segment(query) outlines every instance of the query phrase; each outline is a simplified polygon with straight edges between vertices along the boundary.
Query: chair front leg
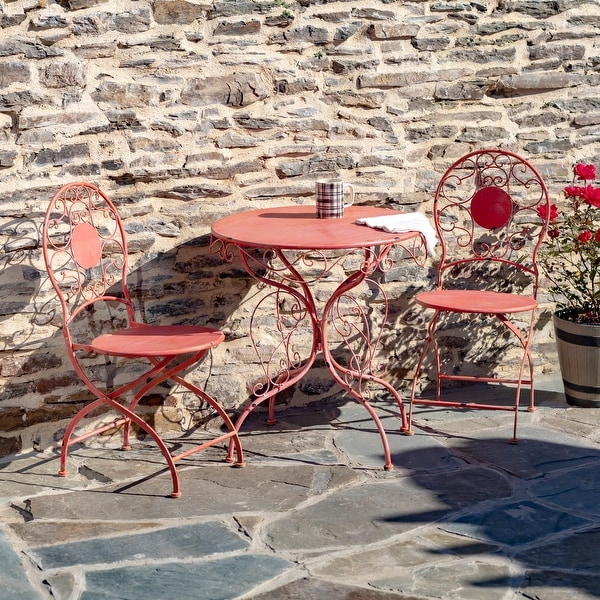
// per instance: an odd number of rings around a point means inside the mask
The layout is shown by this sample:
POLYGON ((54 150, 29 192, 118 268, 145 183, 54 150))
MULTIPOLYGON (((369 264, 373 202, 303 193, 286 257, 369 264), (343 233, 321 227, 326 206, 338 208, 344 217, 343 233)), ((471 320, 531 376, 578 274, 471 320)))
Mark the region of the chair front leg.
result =
POLYGON ((440 311, 436 311, 431 318, 427 328, 427 334, 418 360, 416 365, 411 387, 410 401, 408 421, 409 428, 412 432, 412 426, 413 410, 415 402, 417 385, 422 371, 424 361, 432 345, 435 356, 434 366, 435 370, 436 388, 436 397, 439 398, 441 389, 439 380, 440 365, 438 347, 435 338, 435 330, 440 311))

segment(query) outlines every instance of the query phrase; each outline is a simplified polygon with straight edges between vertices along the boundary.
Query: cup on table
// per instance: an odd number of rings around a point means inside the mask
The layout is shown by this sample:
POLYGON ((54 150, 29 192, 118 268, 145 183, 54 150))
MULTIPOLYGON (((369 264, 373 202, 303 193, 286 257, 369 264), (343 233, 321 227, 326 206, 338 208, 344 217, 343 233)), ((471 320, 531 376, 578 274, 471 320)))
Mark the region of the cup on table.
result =
POLYGON ((316 181, 316 209, 318 218, 339 218, 343 217, 345 208, 351 206, 354 200, 354 189, 352 185, 336 179, 324 179, 316 181), (348 199, 346 202, 346 195, 348 195, 348 199))

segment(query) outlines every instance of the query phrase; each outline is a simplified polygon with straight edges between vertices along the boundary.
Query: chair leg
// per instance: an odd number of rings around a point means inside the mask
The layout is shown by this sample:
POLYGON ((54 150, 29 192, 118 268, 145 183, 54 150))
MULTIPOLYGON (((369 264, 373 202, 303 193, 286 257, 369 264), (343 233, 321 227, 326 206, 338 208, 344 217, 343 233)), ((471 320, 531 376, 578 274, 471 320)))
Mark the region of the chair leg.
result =
POLYGON ((173 488, 170 497, 181 497, 181 492, 179 478, 175 463, 169 450, 159 434, 147 423, 139 416, 114 402, 113 405, 115 408, 118 406, 117 410, 127 415, 128 419, 134 422, 143 430, 151 436, 161 451, 167 462, 171 475, 173 488))
POLYGON ((395 469, 391 458, 391 453, 388 440, 384 429, 380 419, 376 412, 367 400, 365 400, 359 393, 353 393, 349 390, 358 402, 368 411, 376 426, 382 442, 384 453, 384 470, 389 471, 395 469))
POLYGON ((88 414, 104 405, 105 401, 101 399, 98 399, 83 407, 71 420, 65 431, 61 445, 59 476, 65 477, 68 473, 67 466, 68 450, 69 446, 73 444, 93 436, 95 432, 76 437, 75 439, 71 439, 75 429, 81 420, 88 414))
POLYGON ((123 425, 122 450, 130 449, 131 422, 135 423, 153 439, 164 456, 171 474, 173 486, 171 497, 179 497, 181 493, 178 474, 175 465, 176 461, 229 439, 229 449, 226 460, 232 463, 234 447, 236 452, 236 461, 234 466, 241 467, 245 466, 243 451, 238 431, 226 412, 217 401, 193 384, 183 379, 178 373, 200 360, 207 351, 206 349, 192 355, 181 363, 171 366, 175 357, 169 356, 161 358, 147 357, 153 366, 147 373, 115 390, 109 394, 105 394, 96 388, 92 382, 82 373, 83 378, 98 398, 78 412, 68 425, 61 449, 61 461, 59 475, 63 476, 67 474, 66 464, 69 445, 123 425), (227 433, 215 437, 186 451, 173 456, 156 430, 134 412, 143 395, 166 379, 181 385, 207 403, 219 414, 227 429, 227 433), (87 414, 102 406, 109 406, 124 416, 109 424, 95 429, 81 436, 73 437, 74 428, 87 414), (134 397, 128 405, 120 404, 117 399, 134 390, 134 397))
POLYGON ((436 391, 437 397, 440 395, 440 379, 439 375, 440 367, 439 355, 435 338, 434 333, 440 311, 435 311, 427 327, 427 333, 415 370, 412 382, 411 389, 409 412, 408 422, 409 428, 412 432, 412 425, 413 411, 416 395, 416 389, 422 370, 422 366, 431 346, 432 346, 435 354, 436 391))
MULTIPOLYGON (((173 362, 173 357, 167 357, 159 359, 155 357, 146 357, 153 366, 152 370, 144 376, 146 383, 138 389, 128 408, 133 412, 144 395, 160 383, 169 380, 180 385, 193 393, 212 407, 223 420, 229 432, 230 448, 226 458, 226 462, 233 462, 233 446, 235 446, 237 460, 234 466, 244 467, 245 463, 242 447, 238 432, 227 413, 216 400, 198 387, 182 377, 178 373, 199 362, 208 351, 205 349, 191 356, 181 363, 174 366, 168 366, 173 362)), ((201 444, 196 448, 173 457, 175 461, 192 454, 211 445, 217 444, 224 436, 218 436, 213 443, 201 444)), ((128 389, 133 388, 130 383, 128 389)))
POLYGON ((517 385, 516 391, 514 412, 513 431, 513 437, 508 441, 512 444, 518 444, 519 440, 517 437, 517 425, 522 385, 522 378, 523 364, 519 373, 519 379, 517 385))
POLYGON ((400 432, 406 435, 413 435, 414 433, 410 427, 410 423, 407 417, 406 410, 402 398, 395 388, 384 380, 378 380, 380 384, 393 396, 399 409, 401 422, 400 432))
POLYGON ((514 444, 518 443, 517 432, 517 422, 520 403, 520 397, 523 384, 523 377, 525 370, 525 365, 528 364, 530 396, 529 405, 527 410, 532 413, 535 409, 534 394, 534 374, 533 361, 530 349, 534 323, 534 315, 532 312, 528 334, 525 335, 503 315, 498 315, 498 317, 510 331, 512 331, 520 342, 523 349, 523 354, 519 368, 517 385, 515 403, 515 413, 513 431, 513 436, 510 442, 514 444))
MULTIPOLYGON (((256 400, 248 404, 237 418, 235 422, 234 429, 238 432, 238 436, 242 425, 246 419, 250 414, 260 403, 266 399, 262 398, 256 402, 256 400)), ((228 451, 225 461, 229 462, 233 462, 234 440, 232 439, 229 444, 228 451)), ((276 394, 276 390, 272 390, 273 394, 276 394)))
POLYGON ((530 383, 530 399, 528 409, 527 407, 528 412, 534 412, 536 407, 535 406, 534 393, 535 389, 534 382, 534 367, 532 357, 530 352, 528 352, 529 375, 530 383))
POLYGON ((196 395, 211 406, 219 415, 223 421, 226 427, 231 434, 230 439, 229 449, 225 459, 228 462, 234 462, 233 457, 233 449, 235 446, 236 456, 235 467, 246 467, 242 445, 239 436, 239 431, 233 423, 231 419, 219 402, 195 385, 176 375, 169 378, 181 385, 196 395))
MULTIPOLYGON (((233 466, 240 467, 245 467, 246 465, 243 453, 242 445, 239 437, 239 433, 229 416, 219 403, 207 394, 201 390, 198 390, 198 394, 206 400, 213 408, 219 414, 228 430, 232 435, 230 438, 231 442, 235 448, 236 454, 236 460, 233 466)), ((231 456, 228 462, 232 462, 232 458, 231 456)), ((229 451, 226 460, 229 458, 229 451)))
POLYGON ((66 464, 69 446, 73 444, 98 434, 115 428, 122 424, 127 424, 132 421, 152 437, 164 456, 171 474, 173 488, 171 493, 171 497, 181 497, 179 478, 174 461, 169 450, 160 436, 153 428, 140 417, 111 398, 95 400, 80 410, 70 422, 65 432, 61 448, 59 476, 67 476, 66 464), (88 414, 99 407, 108 405, 124 416, 119 419, 80 436, 72 437, 73 432, 78 423, 88 414))
POLYGON ((429 337, 424 341, 424 345, 416 365, 411 387, 410 402, 409 408, 408 423, 409 430, 412 430, 413 409, 415 402, 417 384, 420 378, 423 363, 428 352, 431 344, 429 337))
POLYGON ((124 424, 123 432, 121 449, 125 451, 131 450, 130 437, 130 420, 127 420, 124 424))

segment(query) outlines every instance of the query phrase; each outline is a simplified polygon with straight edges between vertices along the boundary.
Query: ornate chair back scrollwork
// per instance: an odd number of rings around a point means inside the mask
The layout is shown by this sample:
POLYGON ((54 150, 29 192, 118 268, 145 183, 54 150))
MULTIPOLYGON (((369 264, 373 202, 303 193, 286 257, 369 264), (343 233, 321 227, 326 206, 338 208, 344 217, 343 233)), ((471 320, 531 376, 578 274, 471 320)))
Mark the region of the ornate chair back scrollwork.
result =
POLYGON ((412 421, 414 404, 475 409, 510 410, 514 412, 513 435, 511 441, 516 442, 517 420, 522 385, 530 386, 529 410, 534 410, 534 375, 530 347, 533 332, 539 280, 537 256, 548 226, 549 206, 548 192, 542 177, 528 161, 508 151, 492 149, 472 152, 455 162, 441 178, 435 194, 433 211, 435 225, 441 245, 441 253, 436 271, 437 289, 417 294, 417 304, 434 311, 428 323, 427 336, 417 366, 412 385, 409 421, 412 421), (450 337, 457 337, 449 329, 449 319, 444 317, 453 317, 451 327, 465 331, 468 339, 481 334, 483 324, 495 331, 493 323, 500 321, 514 335, 522 354, 516 376, 481 374, 474 365, 478 357, 474 357, 469 370, 459 351, 441 351, 440 334, 445 330, 450 337), (509 405, 445 401, 441 398, 443 381, 495 382, 516 385, 515 402, 509 405), (416 393, 426 357, 431 354, 433 358, 432 370, 435 383, 435 396, 428 399, 416 393))
POLYGON ((85 405, 69 422, 62 443, 59 475, 65 475, 69 447, 101 433, 122 427, 123 436, 122 449, 130 449, 130 427, 133 422, 155 441, 167 461, 173 484, 171 495, 175 497, 182 495, 175 461, 225 440, 233 441, 237 452, 235 466, 243 466, 244 462, 241 444, 236 430, 229 416, 217 401, 197 386, 183 378, 182 373, 203 359, 209 350, 224 341, 223 333, 213 328, 188 325, 149 325, 137 320, 127 285, 128 254, 125 232, 116 207, 102 191, 90 183, 77 182, 63 186, 53 197, 46 211, 42 236, 43 253, 49 278, 58 296, 62 309, 63 324, 62 329, 69 357, 78 376, 95 398, 85 405), (197 395, 202 403, 217 413, 225 425, 225 431, 176 455, 171 454, 166 443, 154 428, 135 411, 140 400, 153 389, 168 380, 197 395), (104 383, 98 383, 98 369, 94 369, 89 359, 97 354, 113 357, 109 361, 136 361, 145 365, 145 370, 138 367, 111 374, 104 383), (85 417, 101 409, 110 409, 120 416, 115 420, 75 436, 75 430, 85 417))

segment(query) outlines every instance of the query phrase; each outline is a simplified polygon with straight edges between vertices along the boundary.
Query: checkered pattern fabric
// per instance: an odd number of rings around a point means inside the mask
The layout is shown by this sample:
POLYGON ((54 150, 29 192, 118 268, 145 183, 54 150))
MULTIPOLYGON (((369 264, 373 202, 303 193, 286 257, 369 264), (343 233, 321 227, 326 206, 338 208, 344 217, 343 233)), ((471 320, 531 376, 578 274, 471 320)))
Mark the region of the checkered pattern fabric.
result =
POLYGON ((316 194, 317 218, 341 218, 344 214, 344 208, 351 205, 353 201, 354 193, 352 186, 341 181, 318 181, 316 184, 316 194), (345 191, 349 191, 351 197, 349 202, 344 204, 345 191))

